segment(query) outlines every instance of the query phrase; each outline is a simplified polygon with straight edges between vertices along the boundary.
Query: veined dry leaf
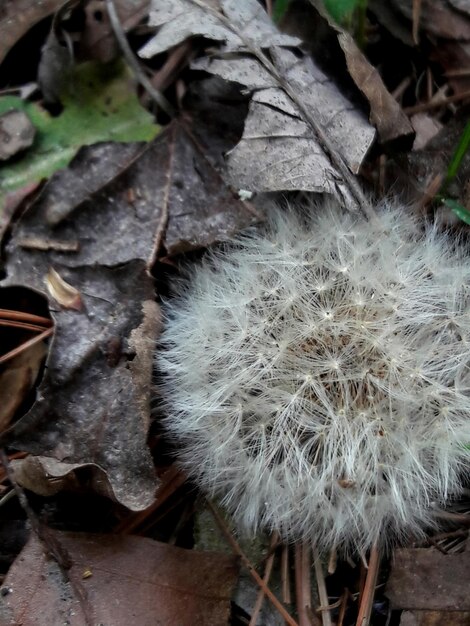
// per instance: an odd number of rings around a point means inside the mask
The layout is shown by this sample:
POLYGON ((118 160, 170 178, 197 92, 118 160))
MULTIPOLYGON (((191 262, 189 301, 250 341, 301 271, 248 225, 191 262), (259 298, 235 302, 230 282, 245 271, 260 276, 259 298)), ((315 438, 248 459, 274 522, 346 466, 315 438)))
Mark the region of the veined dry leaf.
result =
POLYGON ((216 553, 209 553, 183 549, 142 537, 59 532, 48 530, 72 563, 65 577, 56 563, 45 554, 43 545, 33 534, 28 543, 10 569, 0 594, 0 623, 4 626, 36 626, 100 624, 112 626, 154 626, 158 624, 169 626, 220 626, 228 623, 232 591, 236 582, 238 570, 237 557, 216 553))
POLYGON ((161 27, 155 37, 150 40, 139 52, 140 56, 144 58, 150 58, 172 47, 190 37, 198 35, 213 40, 224 42, 226 51, 244 49, 244 42, 237 33, 242 34, 252 45, 264 48, 275 46, 297 46, 300 42, 298 38, 280 33, 261 5, 255 0, 209 0, 205 3, 208 7, 217 11, 223 10, 225 15, 238 32, 231 30, 218 18, 196 3, 191 0, 152 0, 149 16, 149 26, 161 27))
MULTIPOLYGON (((338 172, 322 148, 309 125, 283 90, 276 87, 263 89, 261 85, 257 85, 254 91, 242 139, 229 155, 228 163, 230 178, 233 184, 242 188, 259 191, 298 190, 319 191, 336 194, 340 179, 338 172)), ((373 140, 375 132, 365 119, 337 89, 332 81, 318 69, 310 58, 298 59, 292 52, 278 48, 271 51, 275 64, 303 102, 315 115, 326 133, 353 173, 357 173, 363 159, 373 140)), ((223 65, 229 71, 230 61, 219 60, 215 69, 209 60, 205 69, 210 72, 223 75, 223 65)), ((242 81, 235 64, 231 80, 242 81)))
POLYGON ((198 34, 224 42, 219 53, 211 51, 211 56, 194 62, 193 66, 242 85, 253 94, 243 136, 229 157, 229 181, 233 186, 252 191, 297 190, 322 191, 342 196, 348 195, 343 176, 346 167, 338 167, 338 159, 356 173, 374 138, 375 132, 361 113, 345 98, 334 84, 311 60, 298 50, 296 54, 284 48, 297 45, 300 40, 280 33, 256 0, 222 0, 209 6, 222 12, 222 19, 203 8, 204 3, 199 0, 179 0, 175 3, 168 1, 154 0, 151 25, 163 25, 157 34, 140 52, 141 56, 151 56, 188 37, 198 34), (269 55, 274 65, 264 62, 262 48, 269 48, 269 55), (322 129, 323 137, 319 140, 318 127, 322 129), (340 157, 333 159, 332 152, 340 157))

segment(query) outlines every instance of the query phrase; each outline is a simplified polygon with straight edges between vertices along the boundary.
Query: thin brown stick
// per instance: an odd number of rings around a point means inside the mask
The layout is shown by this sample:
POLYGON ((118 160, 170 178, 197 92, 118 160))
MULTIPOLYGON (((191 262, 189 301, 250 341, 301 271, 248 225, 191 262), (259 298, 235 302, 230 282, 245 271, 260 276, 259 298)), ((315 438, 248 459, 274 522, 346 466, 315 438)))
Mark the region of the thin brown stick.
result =
POLYGON ((54 324, 51 319, 24 312, 5 309, 0 309, 0 319, 19 321, 34 324, 45 327, 50 327, 54 324))
POLYGON ((420 104, 404 108, 404 112, 408 115, 416 113, 430 110, 443 107, 453 103, 462 101, 470 98, 470 90, 467 90, 460 93, 449 96, 442 100, 434 100, 430 102, 420 104))
POLYGON ((53 328, 48 328, 41 333, 27 341, 22 344, 21 345, 0 357, 0 364, 4 363, 12 359, 33 345, 39 342, 53 334, 54 330, 53 328))
POLYGON ((336 546, 333 546, 330 551, 330 553, 328 563, 327 571, 329 575, 333 574, 336 570, 337 564, 337 558, 338 556, 336 546))
POLYGON ((148 518, 152 514, 178 489, 184 484, 186 477, 184 473, 174 463, 163 476, 155 497, 155 501, 148 507, 144 510, 124 519, 115 527, 114 532, 119 533, 129 534, 136 531, 148 518))
POLYGON ((35 332, 43 331, 45 326, 41 326, 24 322, 15 321, 9 320, 4 320, 0 319, 0 326, 15 328, 18 328, 35 332))
POLYGON ((393 96, 398 102, 401 97, 406 89, 407 89, 411 82, 411 78, 409 77, 405 77, 393 91, 391 91, 392 96, 393 96))
POLYGON ((265 584, 250 561, 241 548, 227 527, 222 517, 213 505, 208 501, 207 503, 210 510, 220 529, 230 545, 235 554, 237 554, 248 571, 257 584, 263 589, 265 594, 272 604, 289 626, 300 626, 290 615, 282 604, 269 588, 265 584))
POLYGON ((195 54, 195 50, 190 41, 186 41, 179 45, 170 52, 167 59, 161 68, 156 71, 150 80, 152 85, 160 92, 166 89, 174 78, 177 71, 179 71, 189 63, 195 54))
POLYGON ((356 626, 369 626, 374 596, 380 565, 380 554, 376 543, 371 549, 367 573, 365 582, 361 597, 356 626))
POLYGON ((417 45, 419 44, 419 30, 420 26, 421 6, 421 0, 413 0, 412 11, 412 36, 414 44, 417 45))
MULTIPOLYGON (((263 582, 268 586, 273 567, 275 554, 275 549, 278 544, 279 539, 278 535, 275 531, 271 537, 269 549, 269 555, 266 560, 265 565, 265 569, 263 577, 263 582)), ((248 626, 255 626, 264 601, 265 595, 264 590, 260 588, 258 594, 256 602, 252 611, 251 618, 248 626)))
POLYGON ((294 553, 295 559, 295 579, 296 599, 297 611, 300 626, 311 626, 310 616, 312 603, 311 598, 310 569, 310 552, 309 547, 304 540, 295 544, 295 549, 294 553))
POLYGON ((285 604, 291 604, 290 576, 289 575, 289 547, 287 544, 283 544, 281 552, 281 569, 282 591, 282 599, 285 604))
POLYGON ((336 626, 343 626, 344 619, 346 612, 347 606, 347 602, 349 594, 347 589, 345 589, 341 597, 340 611, 339 612, 337 624, 336 626))
POLYGON ((465 77, 470 76, 470 69, 468 68, 462 68, 464 69, 459 69, 449 70, 443 73, 445 74, 443 75, 449 78, 454 77, 465 77))
POLYGON ((454 513, 447 511, 436 510, 433 514, 437 518, 453 522, 457 524, 470 525, 470 514, 454 513))
POLYGON ((166 169, 166 178, 163 190, 163 200, 161 204, 161 213, 158 225, 154 236, 153 249, 151 257, 148 263, 148 267, 152 268, 158 258, 165 238, 169 217, 169 207, 171 188, 173 180, 173 175, 175 163, 176 126, 172 125, 170 129, 171 136, 169 142, 168 166, 166 169))
POLYGON ((157 91, 143 71, 138 60, 135 56, 129 44, 115 7, 113 0, 106 0, 106 6, 112 28, 126 60, 133 71, 137 80, 155 101, 159 107, 171 117, 175 116, 175 111, 163 94, 157 91))
POLYGON ((319 553, 317 548, 314 545, 313 552, 315 572, 319 597, 322 622, 323 626, 332 626, 332 621, 329 609, 329 602, 323 570, 319 553))

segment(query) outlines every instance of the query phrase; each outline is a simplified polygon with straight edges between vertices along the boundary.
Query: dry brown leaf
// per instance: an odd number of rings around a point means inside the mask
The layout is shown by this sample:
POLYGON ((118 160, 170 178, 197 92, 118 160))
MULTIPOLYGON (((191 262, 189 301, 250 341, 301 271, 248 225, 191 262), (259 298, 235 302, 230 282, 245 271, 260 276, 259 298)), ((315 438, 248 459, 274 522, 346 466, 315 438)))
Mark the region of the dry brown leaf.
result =
POLYGON ((150 57, 195 34, 223 42, 221 49, 193 63, 192 68, 201 69, 248 88, 252 98, 243 136, 240 142, 230 154, 228 165, 230 183, 236 188, 251 191, 305 190, 330 193, 342 197, 350 197, 346 178, 351 189, 351 172, 356 173, 374 138, 375 132, 362 115, 313 61, 298 50, 296 54, 285 48, 300 44, 299 38, 281 33, 256 0, 246 0, 236 3, 226 0, 204 4, 199 0, 153 2, 150 23, 161 28, 140 52, 141 56, 150 57), (261 50, 269 48, 269 62, 263 59, 261 50), (216 16, 211 9, 217 9, 223 18, 216 16))
POLYGON ((338 33, 338 41, 345 55, 347 66, 352 78, 360 90, 368 100, 370 107, 370 121, 376 127, 382 143, 405 139, 410 140, 414 135, 413 129, 407 117, 396 100, 387 90, 378 71, 373 67, 359 49, 350 34, 344 31, 338 33))
MULTIPOLYGON (((154 286, 147 269, 160 251, 167 255, 207 245, 230 235, 253 222, 256 216, 233 195, 209 160, 206 152, 192 136, 189 128, 175 122, 149 146, 104 144, 83 149, 69 168, 59 172, 46 184, 41 195, 17 224, 7 247, 6 278, 2 284, 23 285, 37 291, 44 291, 44 278, 52 266, 66 284, 73 286, 72 301, 80 294, 81 310, 59 307, 56 298, 63 303, 67 300, 56 292, 49 304, 55 321, 55 334, 37 401, 9 434, 9 442, 41 458, 48 457, 63 465, 55 479, 75 473, 80 466, 91 467, 95 486, 132 509, 144 509, 152 500, 155 487, 154 468, 145 442, 149 423, 153 351, 159 327, 159 311, 154 301, 154 286), (24 246, 31 241, 49 242, 47 246, 24 246)), ((44 491, 48 476, 47 462, 25 464, 23 483, 44 491)))
POLYGON ((91 489, 100 495, 116 500, 116 495, 113 490, 113 485, 104 469, 93 463, 78 463, 62 462, 50 457, 29 455, 23 459, 12 460, 11 464, 15 472, 15 478, 19 485, 43 497, 50 497, 62 491, 83 491, 85 484, 87 489, 91 489))
POLYGON ((416 134, 415 140, 413 144, 413 150, 419 150, 425 148, 428 143, 442 130, 443 124, 437 119, 425 113, 418 113, 410 117, 410 119, 416 134))
POLYGON ((444 611, 470 611, 470 597, 468 593, 468 582, 470 578, 470 560, 468 551, 463 553, 453 554, 445 554, 433 549, 401 549, 395 550, 390 574, 386 588, 386 594, 390 600, 392 609, 414 609, 444 611))
POLYGON ((52 14, 63 4, 63 0, 43 0, 40 2, 31 2, 31 0, 5 0, 1 3, 0 10, 0 63, 2 62, 14 44, 36 24, 43 19, 52 14))
MULTIPOLYGON (((79 46, 79 54, 81 58, 94 59, 104 63, 111 61, 117 54, 119 50, 108 16, 105 0, 87 0, 84 9, 86 17, 84 30, 81 34, 79 46)), ((148 11, 150 0, 114 0, 114 4, 124 32, 131 30, 144 18, 148 15, 148 11)))
POLYGON ((236 557, 215 553, 196 552, 157 542, 143 537, 54 532, 53 536, 70 558, 73 566, 67 571, 67 581, 55 562, 48 558, 37 538, 33 535, 9 571, 0 594, 0 623, 4 626, 35 626, 101 624, 116 626, 153 626, 157 624, 185 626, 219 626, 228 623, 232 590, 236 582, 238 570, 236 557))
POLYGON ((41 366, 47 354, 47 348, 44 342, 40 342, 31 346, 12 359, 4 370, 0 374, 0 395, 1 399, 0 408, 0 432, 8 427, 17 410, 21 405, 28 395, 37 379, 41 366))
POLYGON ((470 626, 470 612, 428 611, 424 610, 422 611, 404 611, 401 616, 400 622, 400 626, 470 626))
MULTIPOLYGON (((197 3, 190 0, 152 0, 149 18, 149 26, 159 27, 156 35, 146 43, 139 53, 144 58, 150 58, 172 47, 190 37, 199 35, 211 40, 224 42, 226 50, 239 50, 244 48, 244 42, 237 33, 227 27, 219 19, 197 3)), ((207 0, 206 6, 217 11, 222 9, 235 28, 243 37, 261 48, 267 48, 273 46, 297 46, 300 42, 299 38, 280 33, 262 6, 255 0, 240 0, 236 3, 230 0, 207 0)))
MULTIPOLYGON (((65 281, 55 269, 50 267, 46 279, 46 286, 51 297, 64 309, 70 309, 80 311, 83 307, 83 303, 80 292, 74 287, 65 281)), ((24 241, 20 244, 24 247, 24 241)))

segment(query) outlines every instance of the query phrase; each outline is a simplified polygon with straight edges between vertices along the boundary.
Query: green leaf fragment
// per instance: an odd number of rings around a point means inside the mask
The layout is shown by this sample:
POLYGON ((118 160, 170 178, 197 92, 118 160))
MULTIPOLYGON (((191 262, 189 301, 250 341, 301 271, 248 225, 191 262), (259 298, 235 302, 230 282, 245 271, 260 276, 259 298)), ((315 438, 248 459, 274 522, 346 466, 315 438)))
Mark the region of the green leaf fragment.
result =
POLYGON ((277 23, 281 20, 285 13, 286 13, 288 6, 290 0, 276 0, 274 5, 273 16, 273 21, 277 23))
POLYGON ((341 24, 350 19, 355 9, 361 4, 361 0, 324 0, 325 7, 330 15, 340 24, 341 24))
POLYGON ((49 177, 57 170, 67 166, 80 147, 104 141, 128 142, 137 141, 149 141, 155 137, 159 130, 152 117, 139 103, 132 80, 130 72, 124 62, 120 61, 105 65, 91 62, 76 65, 61 96, 63 111, 55 118, 37 104, 25 102, 15 96, 0 97, 0 114, 13 109, 23 110, 37 129, 36 138, 31 148, 21 157, 3 165, 0 170, 0 211, 4 205, 6 195, 31 183, 49 177))
POLYGON ((456 175, 463 159, 470 146, 470 122, 467 122, 464 130, 454 154, 453 155, 447 171, 446 182, 450 182, 456 175))
POLYGON ((443 203, 447 206, 464 222, 470 225, 470 211, 461 204, 455 200, 447 198, 443 199, 443 203))

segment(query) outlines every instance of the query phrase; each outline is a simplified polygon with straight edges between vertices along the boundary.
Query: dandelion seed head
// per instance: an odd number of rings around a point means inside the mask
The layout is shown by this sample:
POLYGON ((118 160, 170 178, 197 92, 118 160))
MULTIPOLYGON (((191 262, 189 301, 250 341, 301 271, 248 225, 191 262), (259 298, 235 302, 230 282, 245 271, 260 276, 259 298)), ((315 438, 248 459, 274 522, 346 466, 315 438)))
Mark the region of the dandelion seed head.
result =
POLYGON ((241 235, 235 241, 209 253, 175 289, 175 295, 165 306, 166 323, 157 354, 166 427, 177 443, 182 464, 203 490, 219 499, 245 531, 276 530, 287 540, 310 539, 322 548, 367 549, 373 542, 392 542, 411 533, 419 535, 432 520, 431 508, 460 493, 470 435, 470 255, 434 225, 421 226, 402 208, 385 205, 371 222, 334 204, 315 208, 309 216, 296 211, 273 210, 267 226, 241 235))

